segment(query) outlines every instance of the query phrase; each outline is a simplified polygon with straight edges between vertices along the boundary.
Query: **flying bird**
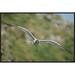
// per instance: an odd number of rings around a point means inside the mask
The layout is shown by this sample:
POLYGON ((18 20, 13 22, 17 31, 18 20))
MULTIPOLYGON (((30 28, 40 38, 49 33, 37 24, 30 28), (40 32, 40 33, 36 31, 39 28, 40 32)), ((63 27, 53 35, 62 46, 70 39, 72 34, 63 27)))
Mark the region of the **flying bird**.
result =
POLYGON ((26 39, 31 42, 31 43, 35 45, 42 44, 46 43, 49 44, 55 45, 62 49, 64 49, 60 44, 55 41, 51 40, 40 40, 34 37, 34 35, 27 29, 23 27, 19 26, 16 26, 25 33, 25 35, 26 39))
POLYGON ((62 49, 64 50, 63 46, 58 43, 58 42, 51 40, 40 40, 35 37, 34 36, 28 29, 20 26, 16 26, 15 24, 11 24, 5 23, 6 24, 10 27, 14 27, 13 26, 18 28, 25 33, 25 37, 27 41, 35 45, 42 44, 46 44, 44 43, 51 44, 57 46, 62 49))

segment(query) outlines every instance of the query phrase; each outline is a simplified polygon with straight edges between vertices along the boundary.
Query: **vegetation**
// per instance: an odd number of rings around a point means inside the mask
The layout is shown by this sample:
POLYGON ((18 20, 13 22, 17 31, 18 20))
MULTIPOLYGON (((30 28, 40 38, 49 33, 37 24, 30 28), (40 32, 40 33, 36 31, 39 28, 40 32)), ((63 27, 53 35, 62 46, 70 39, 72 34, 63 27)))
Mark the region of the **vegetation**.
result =
POLYGON ((74 53, 74 27, 73 23, 66 21, 60 16, 53 14, 1 14, 2 21, 1 28, 2 26, 1 31, 1 49, 3 52, 2 57, 2 61, 12 61, 10 60, 15 61, 73 61, 74 53), (35 46, 31 44, 27 43, 25 36, 24 38, 24 33, 18 29, 14 27, 9 27, 9 26, 4 24, 5 22, 11 24, 13 24, 21 26, 26 28, 30 30, 36 38, 41 39, 50 39, 54 40, 58 42, 62 45, 63 45, 63 46, 65 50, 62 50, 56 46, 52 45, 44 44, 43 46, 42 44, 37 46, 35 46), (5 26, 7 27, 4 27, 5 26))

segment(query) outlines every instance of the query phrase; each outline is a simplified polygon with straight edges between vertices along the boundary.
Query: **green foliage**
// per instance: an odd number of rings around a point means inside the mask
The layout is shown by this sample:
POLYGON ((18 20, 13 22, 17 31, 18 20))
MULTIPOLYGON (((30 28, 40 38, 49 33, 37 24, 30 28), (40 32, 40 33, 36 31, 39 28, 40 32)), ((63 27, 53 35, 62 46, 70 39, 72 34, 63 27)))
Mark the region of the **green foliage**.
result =
POLYGON ((4 51, 4 54, 2 56, 2 61, 8 61, 13 58, 14 61, 73 61, 74 51, 74 37, 73 33, 74 35, 73 26, 75 26, 71 23, 67 23, 67 21, 65 24, 62 18, 62 17, 59 16, 54 14, 44 14, 46 15, 38 14, 1 14, 2 18, 2 26, 4 22, 11 24, 19 25, 27 28, 39 39, 53 39, 60 43, 61 44, 62 44, 65 50, 61 50, 61 49, 53 45, 47 45, 49 44, 35 46, 27 43, 23 33, 19 30, 15 28, 7 27, 7 29, 5 29, 6 34, 1 36, 1 40, 2 42, 1 47, 4 51), (58 21, 62 21, 63 25, 55 25, 54 22, 56 23, 58 21), (45 15, 49 16, 48 15, 52 17, 50 21, 43 17, 47 16, 45 15))

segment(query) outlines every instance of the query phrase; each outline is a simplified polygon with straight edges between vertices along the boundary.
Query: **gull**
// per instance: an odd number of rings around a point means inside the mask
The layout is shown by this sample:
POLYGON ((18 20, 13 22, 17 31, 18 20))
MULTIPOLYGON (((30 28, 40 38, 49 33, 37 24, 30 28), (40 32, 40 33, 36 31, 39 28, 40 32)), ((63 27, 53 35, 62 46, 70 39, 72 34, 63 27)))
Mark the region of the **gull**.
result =
POLYGON ((62 49, 64 49, 63 46, 62 46, 58 43, 56 41, 50 40, 40 40, 34 37, 34 35, 26 28, 20 26, 16 26, 25 33, 25 35, 26 39, 30 41, 31 43, 35 45, 42 44, 46 43, 49 44, 55 45, 62 49))
POLYGON ((13 24, 12 24, 4 23, 10 26, 8 27, 14 27, 12 26, 16 27, 25 33, 25 37, 27 41, 37 46, 37 45, 41 44, 45 44, 45 43, 54 45, 64 50, 64 47, 57 42, 53 40, 40 40, 33 36, 35 35, 31 34, 33 33, 28 30, 28 29, 21 26, 17 26, 13 24))

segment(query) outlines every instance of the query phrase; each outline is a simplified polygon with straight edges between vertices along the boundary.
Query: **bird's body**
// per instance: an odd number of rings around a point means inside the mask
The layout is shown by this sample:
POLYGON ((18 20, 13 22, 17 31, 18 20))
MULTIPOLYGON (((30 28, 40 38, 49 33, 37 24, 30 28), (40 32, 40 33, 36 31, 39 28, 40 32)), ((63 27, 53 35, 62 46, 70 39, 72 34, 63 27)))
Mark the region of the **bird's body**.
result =
POLYGON ((39 43, 39 40, 37 39, 35 39, 33 44, 36 45, 40 44, 39 43))

